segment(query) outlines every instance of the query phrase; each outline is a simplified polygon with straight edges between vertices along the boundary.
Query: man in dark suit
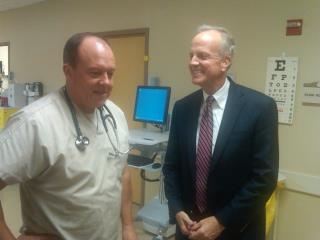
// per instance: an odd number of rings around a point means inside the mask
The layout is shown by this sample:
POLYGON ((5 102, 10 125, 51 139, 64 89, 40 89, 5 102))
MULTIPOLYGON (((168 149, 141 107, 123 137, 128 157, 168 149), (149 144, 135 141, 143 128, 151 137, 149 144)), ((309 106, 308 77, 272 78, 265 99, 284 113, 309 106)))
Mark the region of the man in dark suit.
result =
POLYGON ((177 224, 176 239, 227 240, 265 240, 265 204, 276 186, 278 171, 278 137, 277 108, 273 99, 261 93, 239 85, 235 83, 226 75, 231 64, 235 45, 231 34, 225 29, 220 27, 202 26, 192 40, 189 65, 193 83, 199 85, 201 89, 176 102, 173 109, 168 147, 163 170, 165 177, 165 190, 169 207, 170 221, 177 224))

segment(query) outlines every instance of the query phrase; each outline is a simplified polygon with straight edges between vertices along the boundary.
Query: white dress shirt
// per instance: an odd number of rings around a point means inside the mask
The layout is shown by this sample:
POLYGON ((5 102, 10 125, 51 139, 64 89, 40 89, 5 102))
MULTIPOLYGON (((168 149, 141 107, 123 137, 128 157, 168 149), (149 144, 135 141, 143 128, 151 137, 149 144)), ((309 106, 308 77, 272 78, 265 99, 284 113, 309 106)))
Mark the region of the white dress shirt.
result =
MULTIPOLYGON (((229 91, 230 83, 228 79, 227 78, 224 84, 217 92, 212 95, 215 101, 214 101, 212 106, 213 120, 212 149, 213 153, 214 149, 219 131, 224 111, 228 96, 229 91)), ((196 143, 198 147, 198 144, 200 126, 202 115, 207 97, 208 97, 208 94, 203 91, 203 98, 204 100, 201 107, 200 112, 198 123, 196 143)))

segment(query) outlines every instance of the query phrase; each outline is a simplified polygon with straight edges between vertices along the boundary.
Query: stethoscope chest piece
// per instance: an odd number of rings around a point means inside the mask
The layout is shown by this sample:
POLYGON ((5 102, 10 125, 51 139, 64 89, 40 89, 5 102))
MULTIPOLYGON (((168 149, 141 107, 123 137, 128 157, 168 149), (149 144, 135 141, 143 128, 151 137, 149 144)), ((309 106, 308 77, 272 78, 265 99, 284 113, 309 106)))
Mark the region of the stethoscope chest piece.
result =
POLYGON ((89 145, 90 142, 88 137, 87 139, 87 137, 82 135, 78 135, 75 141, 75 145, 80 151, 84 151, 87 145, 89 145))

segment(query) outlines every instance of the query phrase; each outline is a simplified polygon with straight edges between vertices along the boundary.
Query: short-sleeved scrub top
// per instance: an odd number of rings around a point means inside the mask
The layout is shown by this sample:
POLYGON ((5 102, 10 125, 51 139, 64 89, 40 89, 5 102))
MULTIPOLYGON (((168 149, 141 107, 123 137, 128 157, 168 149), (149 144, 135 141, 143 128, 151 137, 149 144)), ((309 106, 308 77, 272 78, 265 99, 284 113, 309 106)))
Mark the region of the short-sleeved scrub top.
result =
MULTIPOLYGON (((76 131, 62 88, 23 108, 10 119, 6 128, 0 133, 0 178, 8 184, 20 183, 21 202, 23 222, 22 231, 34 233, 53 233, 64 239, 72 240, 85 239, 117 239, 120 216, 121 198, 121 179, 126 160, 126 154, 116 155, 104 128, 98 110, 92 114, 86 115, 76 108, 76 113, 82 133, 90 139, 90 143, 82 152, 75 147, 76 131)), ((115 104, 107 99, 106 104, 115 118, 119 142, 117 143, 114 130, 107 121, 109 135, 114 145, 118 147, 120 152, 126 153, 128 149, 128 128, 124 114, 115 104)))

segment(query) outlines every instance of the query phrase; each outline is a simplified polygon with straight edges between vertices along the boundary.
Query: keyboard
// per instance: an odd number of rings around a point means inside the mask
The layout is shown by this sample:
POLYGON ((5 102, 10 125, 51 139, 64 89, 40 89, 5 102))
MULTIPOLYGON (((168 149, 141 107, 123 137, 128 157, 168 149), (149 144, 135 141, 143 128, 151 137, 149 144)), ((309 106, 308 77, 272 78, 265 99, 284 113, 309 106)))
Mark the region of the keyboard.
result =
POLYGON ((164 143, 168 141, 169 133, 170 132, 163 132, 155 131, 144 129, 131 129, 129 133, 129 143, 132 144, 140 144, 144 145, 149 146, 161 143, 164 143))
POLYGON ((128 157, 127 161, 128 165, 132 165, 138 167, 146 166, 147 165, 151 165, 153 162, 153 160, 149 158, 143 156, 131 154, 129 154, 128 157))

